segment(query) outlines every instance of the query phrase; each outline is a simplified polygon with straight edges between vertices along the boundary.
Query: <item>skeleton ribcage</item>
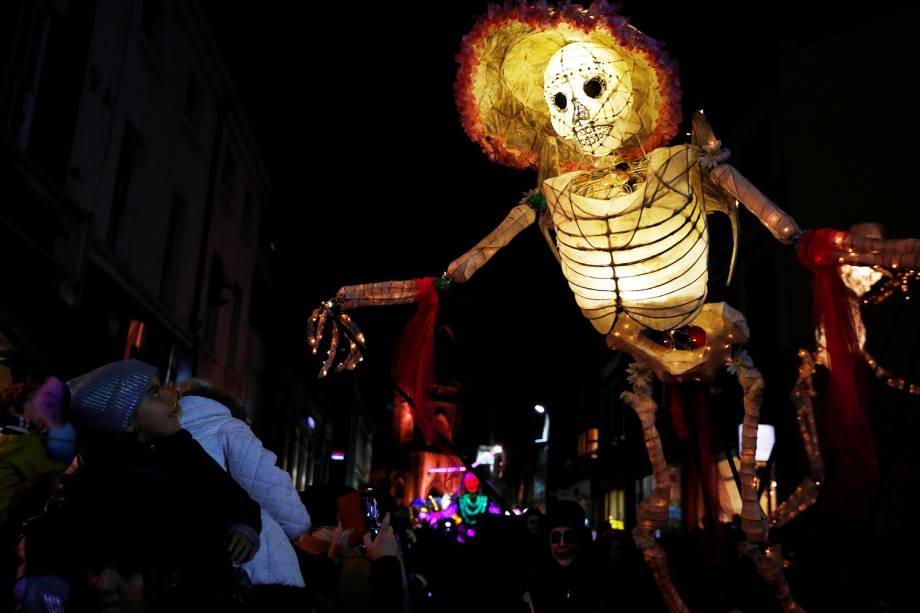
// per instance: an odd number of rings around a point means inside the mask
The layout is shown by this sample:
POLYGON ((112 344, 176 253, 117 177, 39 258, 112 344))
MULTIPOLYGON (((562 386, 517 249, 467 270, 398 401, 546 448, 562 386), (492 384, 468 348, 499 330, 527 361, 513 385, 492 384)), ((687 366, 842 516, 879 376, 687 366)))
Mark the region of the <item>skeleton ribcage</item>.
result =
POLYGON ((546 182, 548 187, 562 189, 547 195, 553 207, 557 244, 564 274, 584 314, 600 332, 608 335, 623 311, 642 325, 658 330, 669 330, 688 324, 701 309, 707 294, 708 237, 704 208, 690 191, 685 155, 672 155, 664 160, 665 168, 652 166, 648 181, 639 185, 638 191, 608 200, 601 200, 580 196, 564 186, 571 183, 573 175, 564 175, 546 182), (677 169, 672 167, 676 157, 680 162, 677 169))

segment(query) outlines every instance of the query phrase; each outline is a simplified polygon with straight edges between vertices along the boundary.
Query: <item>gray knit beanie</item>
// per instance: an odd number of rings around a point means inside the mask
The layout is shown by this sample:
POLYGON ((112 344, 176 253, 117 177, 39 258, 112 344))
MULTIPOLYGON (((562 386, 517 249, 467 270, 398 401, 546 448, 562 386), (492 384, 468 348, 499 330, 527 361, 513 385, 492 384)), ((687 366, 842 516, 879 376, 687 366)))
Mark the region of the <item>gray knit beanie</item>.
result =
POLYGON ((69 408, 83 426, 96 430, 114 432, 125 432, 148 387, 151 379, 158 374, 158 368, 137 360, 130 360, 110 363, 66 382, 71 396, 69 408))

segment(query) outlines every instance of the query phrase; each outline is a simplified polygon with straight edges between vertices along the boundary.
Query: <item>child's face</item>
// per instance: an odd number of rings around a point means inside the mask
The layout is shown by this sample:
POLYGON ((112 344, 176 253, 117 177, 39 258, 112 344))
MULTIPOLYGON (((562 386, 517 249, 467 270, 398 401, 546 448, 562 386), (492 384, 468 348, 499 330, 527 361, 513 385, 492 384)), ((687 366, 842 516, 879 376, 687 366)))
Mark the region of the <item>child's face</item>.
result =
POLYGON ((154 376, 151 380, 147 390, 135 414, 135 422, 142 438, 153 438, 171 435, 180 430, 178 397, 171 388, 161 385, 158 377, 154 376))
POLYGON ((143 601, 144 595, 143 576, 139 573, 124 577, 112 567, 107 567, 100 571, 89 573, 88 577, 89 585, 95 595, 98 609, 101 613, 141 613, 144 609, 143 601))
POLYGON ((537 514, 532 514, 527 517, 526 522, 526 527, 531 533, 535 535, 539 534, 540 528, 540 518, 537 514))

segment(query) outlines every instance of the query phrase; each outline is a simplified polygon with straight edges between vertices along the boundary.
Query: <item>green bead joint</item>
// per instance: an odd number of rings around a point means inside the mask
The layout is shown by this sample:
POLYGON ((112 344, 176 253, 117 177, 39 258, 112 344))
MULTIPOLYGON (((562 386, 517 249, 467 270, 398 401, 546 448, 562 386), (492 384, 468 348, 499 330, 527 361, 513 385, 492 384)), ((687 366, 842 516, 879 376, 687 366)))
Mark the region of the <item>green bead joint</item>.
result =
POLYGON ((443 276, 435 279, 435 288, 440 292, 447 291, 450 287, 450 279, 443 276))
POLYGON ((334 298, 333 298, 327 302, 328 309, 334 314, 337 315, 341 314, 342 310, 340 303, 334 298))
POLYGON ((527 197, 527 203, 533 210, 538 211, 542 211, 547 208, 547 204, 546 199, 544 195, 538 191, 535 191, 527 197))

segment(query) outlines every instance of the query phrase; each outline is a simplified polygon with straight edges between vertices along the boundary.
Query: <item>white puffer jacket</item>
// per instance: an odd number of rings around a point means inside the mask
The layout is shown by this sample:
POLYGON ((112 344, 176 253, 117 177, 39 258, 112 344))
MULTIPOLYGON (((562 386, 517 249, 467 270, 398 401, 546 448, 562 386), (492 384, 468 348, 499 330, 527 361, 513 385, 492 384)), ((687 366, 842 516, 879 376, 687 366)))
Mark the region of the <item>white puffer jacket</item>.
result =
POLYGON ((278 584, 303 587, 304 583, 291 541, 311 528, 310 518, 299 497, 290 475, 275 465, 276 455, 265 449, 246 423, 231 416, 230 410, 220 402, 197 396, 181 397, 181 424, 215 461, 221 465, 261 508, 261 546, 253 560, 243 565, 253 584, 278 584))

